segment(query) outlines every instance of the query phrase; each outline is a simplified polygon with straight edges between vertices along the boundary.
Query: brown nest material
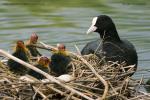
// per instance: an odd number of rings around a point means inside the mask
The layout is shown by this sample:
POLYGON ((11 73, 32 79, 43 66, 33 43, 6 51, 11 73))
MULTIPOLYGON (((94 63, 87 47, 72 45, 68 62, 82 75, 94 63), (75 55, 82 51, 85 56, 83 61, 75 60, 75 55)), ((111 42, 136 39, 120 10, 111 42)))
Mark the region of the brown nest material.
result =
MULTIPOLYGON (((126 66, 131 69, 127 71, 124 70, 124 63, 120 64, 116 62, 110 62, 106 64, 103 58, 101 59, 100 60, 97 56, 90 54, 92 55, 80 56, 81 57, 76 56, 72 56, 72 61, 71 63, 72 67, 70 73, 74 78, 72 81, 65 83, 64 84, 78 91, 87 96, 91 99, 97 99, 118 100, 142 100, 140 99, 148 100, 150 97, 147 93, 141 92, 137 87, 141 86, 141 81, 139 80, 134 80, 127 76, 131 73, 133 73, 133 66, 126 66), (104 78, 104 81, 100 80, 104 78), (108 84, 108 90, 106 89, 108 84), (105 96, 103 95, 106 94, 105 96)), ((69 90, 53 82, 49 82, 43 83, 42 81, 31 78, 35 81, 31 82, 25 81, 19 79, 20 76, 17 76, 12 73, 8 70, 6 65, 1 63, 0 66, 0 99, 9 100, 42 100, 40 99, 49 100, 77 100, 84 99, 84 97, 69 90)))

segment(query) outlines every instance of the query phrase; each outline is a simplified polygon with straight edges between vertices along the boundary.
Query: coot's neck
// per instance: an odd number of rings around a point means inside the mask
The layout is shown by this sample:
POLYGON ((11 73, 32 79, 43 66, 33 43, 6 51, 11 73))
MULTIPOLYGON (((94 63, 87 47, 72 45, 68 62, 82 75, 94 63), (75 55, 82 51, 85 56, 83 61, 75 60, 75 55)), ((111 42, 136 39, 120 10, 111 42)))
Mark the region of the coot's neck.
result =
POLYGON ((111 40, 116 41, 120 42, 121 41, 117 31, 116 30, 112 30, 106 31, 105 30, 102 32, 97 32, 99 33, 102 40, 107 41, 113 41, 111 40))

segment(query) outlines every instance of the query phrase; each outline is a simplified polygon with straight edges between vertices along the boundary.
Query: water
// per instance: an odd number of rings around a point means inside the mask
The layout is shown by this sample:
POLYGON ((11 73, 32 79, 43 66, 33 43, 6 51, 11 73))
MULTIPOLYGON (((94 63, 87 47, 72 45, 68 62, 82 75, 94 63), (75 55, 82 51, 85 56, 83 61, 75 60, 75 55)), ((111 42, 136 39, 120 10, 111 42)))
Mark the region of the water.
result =
MULTIPOLYGON (((88 42, 93 40, 100 36, 95 33, 90 35, 86 35, 85 33, 90 25, 93 17, 102 14, 106 14, 112 17, 117 27, 120 37, 127 39, 132 42, 135 46, 137 50, 139 59, 139 69, 150 69, 150 45, 149 47, 150 37, 150 1, 148 0, 102 0, 62 0, 56 1, 58 0, 0 0, 0 48, 12 52, 12 46, 14 45, 15 41, 20 39, 23 40, 27 40, 32 32, 37 32, 39 36, 40 40, 48 44, 55 45, 58 43, 64 43, 68 49, 75 52, 76 50, 74 46, 76 44, 81 50, 84 45, 88 42)), ((135 78, 140 78, 143 73, 145 78, 148 78, 149 72, 145 71, 141 72, 141 71, 135 74, 135 78)), ((45 55, 49 55, 48 51, 41 50, 45 55)))

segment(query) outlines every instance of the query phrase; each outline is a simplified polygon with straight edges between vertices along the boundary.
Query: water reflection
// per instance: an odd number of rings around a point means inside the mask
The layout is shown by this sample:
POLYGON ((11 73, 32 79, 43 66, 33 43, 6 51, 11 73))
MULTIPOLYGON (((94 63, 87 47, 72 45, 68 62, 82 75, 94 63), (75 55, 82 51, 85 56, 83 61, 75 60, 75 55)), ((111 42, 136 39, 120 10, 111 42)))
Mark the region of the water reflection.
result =
MULTIPOLYGON (((60 1, 54 0, 0 0, 0 26, 1 24, 0 31, 0 47, 6 50, 10 50, 11 51, 13 43, 18 39, 26 40, 32 32, 36 32, 40 35, 40 40, 46 43, 54 45, 57 43, 62 42, 66 44, 69 50, 75 51, 74 44, 76 44, 81 49, 88 42, 97 38, 98 34, 85 35, 85 33, 91 23, 92 17, 101 14, 107 14, 112 17, 115 22, 120 36, 127 39, 132 42, 135 46, 138 52, 139 60, 139 68, 150 68, 150 60, 149 54, 150 48, 149 44, 150 40, 149 41, 150 36, 149 32, 150 32, 150 10, 149 4, 150 6, 150 0, 135 0, 137 1, 129 0, 97 0, 93 1, 89 0, 58 0, 60 1)), ((136 75, 136 77, 140 77, 141 73, 136 75)), ((42 51, 46 54, 48 52, 42 51)), ((148 73, 143 72, 147 75, 148 73)))

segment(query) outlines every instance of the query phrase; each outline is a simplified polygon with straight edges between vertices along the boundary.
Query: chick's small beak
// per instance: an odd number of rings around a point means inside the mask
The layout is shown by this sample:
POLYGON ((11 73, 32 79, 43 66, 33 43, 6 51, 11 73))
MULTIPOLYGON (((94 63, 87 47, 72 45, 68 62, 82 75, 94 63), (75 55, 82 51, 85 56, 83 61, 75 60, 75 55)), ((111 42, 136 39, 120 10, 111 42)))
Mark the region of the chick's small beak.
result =
POLYGON ((92 25, 91 26, 86 33, 88 34, 93 32, 96 31, 97 27, 92 25))

